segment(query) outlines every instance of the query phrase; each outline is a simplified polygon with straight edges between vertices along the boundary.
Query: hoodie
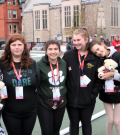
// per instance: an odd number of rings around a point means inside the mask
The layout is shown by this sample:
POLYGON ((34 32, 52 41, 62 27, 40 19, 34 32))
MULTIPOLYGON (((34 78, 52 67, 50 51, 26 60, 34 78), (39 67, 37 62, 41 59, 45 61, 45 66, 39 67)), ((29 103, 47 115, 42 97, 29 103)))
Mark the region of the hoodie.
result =
MULTIPOLYGON (((49 99, 53 99, 53 90, 55 86, 54 83, 51 70, 50 67, 50 65, 48 61, 48 58, 44 56, 41 60, 37 62, 37 64, 39 67, 40 68, 41 82, 38 88, 37 89, 37 99, 38 103, 48 109, 53 110, 45 101, 45 98, 49 99)), ((59 70, 59 79, 60 80, 56 81, 56 87, 59 87, 60 93, 60 97, 65 97, 67 92, 67 89, 65 85, 66 78, 67 72, 67 66, 66 62, 59 57, 58 56, 59 70)), ((53 69, 55 77, 55 80, 57 80, 56 64, 52 64, 53 69)), ((66 98, 64 104, 65 105, 66 103, 66 98)))

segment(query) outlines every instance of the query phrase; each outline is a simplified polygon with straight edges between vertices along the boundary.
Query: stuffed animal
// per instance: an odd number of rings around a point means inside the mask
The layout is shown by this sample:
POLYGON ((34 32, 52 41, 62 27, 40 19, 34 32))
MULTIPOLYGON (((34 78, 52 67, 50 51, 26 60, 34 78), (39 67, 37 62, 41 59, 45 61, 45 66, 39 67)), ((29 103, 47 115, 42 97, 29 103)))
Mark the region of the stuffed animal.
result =
MULTIPOLYGON (((105 61, 104 59, 104 66, 103 66, 99 68, 98 69, 99 74, 98 72, 98 78, 101 78, 101 75, 105 74, 103 73, 106 72, 104 73, 110 72, 114 72, 118 73, 118 70, 114 69, 119 66, 118 65, 114 60, 110 59, 106 59, 105 61)), ((113 78, 111 77, 107 79, 109 79, 109 80, 113 78)))
MULTIPOLYGON (((1 101, 4 97, 5 96, 1 93, 2 91, 4 86, 5 86, 4 82, 0 81, 0 93, 1 97, 0 95, 1 101)), ((0 103, 0 111, 2 109, 3 105, 3 104, 0 103)))

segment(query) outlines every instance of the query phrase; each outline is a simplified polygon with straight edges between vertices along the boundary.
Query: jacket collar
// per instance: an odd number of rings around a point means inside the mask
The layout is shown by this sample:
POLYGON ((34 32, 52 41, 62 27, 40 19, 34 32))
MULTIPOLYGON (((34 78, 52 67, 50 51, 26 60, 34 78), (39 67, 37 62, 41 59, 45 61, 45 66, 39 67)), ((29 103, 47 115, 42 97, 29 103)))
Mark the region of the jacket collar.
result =
MULTIPOLYGON (((43 56, 41 60, 43 63, 46 63, 46 65, 50 65, 49 61, 48 60, 48 56, 46 55, 47 56, 43 56)), ((61 62, 61 58, 59 57, 57 58, 59 65, 61 62)))
MULTIPOLYGON (((95 60, 95 55, 91 52, 88 50, 88 54, 85 60, 85 61, 94 60, 95 60)), ((74 50, 76 53, 78 52, 76 48, 74 50)), ((78 54, 77 53, 77 58, 78 58, 78 54)))

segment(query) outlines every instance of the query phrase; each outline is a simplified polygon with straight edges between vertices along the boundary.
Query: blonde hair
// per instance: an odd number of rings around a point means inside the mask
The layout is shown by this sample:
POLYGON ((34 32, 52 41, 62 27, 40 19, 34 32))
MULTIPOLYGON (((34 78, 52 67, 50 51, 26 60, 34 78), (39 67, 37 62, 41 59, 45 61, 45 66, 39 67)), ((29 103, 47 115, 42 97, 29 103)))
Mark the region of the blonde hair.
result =
POLYGON ((83 40, 88 40, 88 42, 86 44, 85 51, 88 50, 89 44, 89 33, 87 29, 88 28, 82 27, 84 28, 80 28, 74 31, 73 35, 80 35, 85 39, 83 40))

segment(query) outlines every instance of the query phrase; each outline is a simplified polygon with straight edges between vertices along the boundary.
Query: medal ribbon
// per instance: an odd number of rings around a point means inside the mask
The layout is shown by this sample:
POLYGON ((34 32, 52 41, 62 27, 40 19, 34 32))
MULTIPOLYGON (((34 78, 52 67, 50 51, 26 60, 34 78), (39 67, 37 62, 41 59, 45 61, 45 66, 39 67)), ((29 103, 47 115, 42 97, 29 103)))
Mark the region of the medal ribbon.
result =
MULTIPOLYGON (((56 64, 57 74, 57 82, 59 79, 59 67, 58 60, 56 64)), ((50 62, 50 67, 51 69, 54 82, 54 83, 56 86, 55 79, 53 68, 51 63, 50 62)))
POLYGON ((80 66, 82 71, 82 76, 84 74, 83 71, 84 65, 84 61, 88 54, 88 52, 86 53, 83 61, 82 62, 81 64, 81 57, 79 51, 78 53, 78 58, 80 66))
POLYGON ((20 85, 20 79, 21 71, 21 67, 19 70, 19 74, 18 74, 14 64, 12 61, 12 65, 15 73, 18 80, 18 85, 20 85))

